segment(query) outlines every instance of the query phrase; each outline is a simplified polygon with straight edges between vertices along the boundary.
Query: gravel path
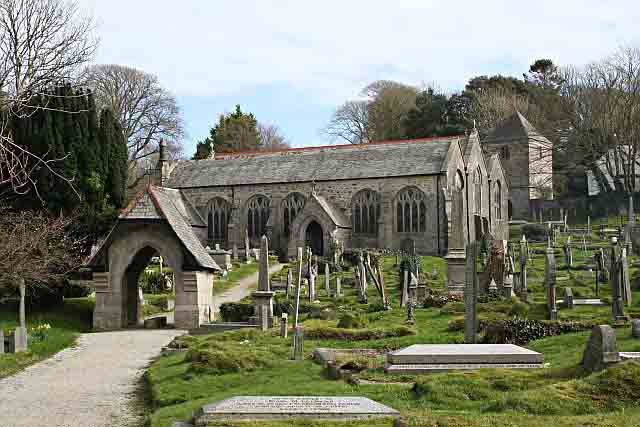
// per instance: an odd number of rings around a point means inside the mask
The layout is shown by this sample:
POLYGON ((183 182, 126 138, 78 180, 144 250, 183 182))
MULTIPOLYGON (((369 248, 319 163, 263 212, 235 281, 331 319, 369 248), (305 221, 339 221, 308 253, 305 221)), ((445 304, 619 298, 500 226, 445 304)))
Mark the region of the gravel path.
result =
MULTIPOLYGON (((220 294, 213 297, 213 307, 214 319, 216 319, 219 312, 220 305, 227 302, 233 302, 238 301, 249 295, 253 291, 254 287, 258 280, 258 276, 259 272, 255 272, 255 273, 240 280, 237 285, 220 294)), ((269 267, 269 274, 270 276, 278 272, 283 268, 283 264, 277 264, 269 267)))
MULTIPOLYGON (((136 330, 83 334, 79 338, 76 346, 62 351, 51 358, 36 364, 13 376, 0 380, 0 427, 128 427, 136 425, 141 421, 131 404, 140 378, 149 362, 176 336, 181 335, 184 331, 168 329, 164 330, 136 330)), ((220 304, 241 299, 250 294, 258 278, 258 272, 243 279, 234 287, 214 298, 214 312, 218 313, 220 304)), ((269 268, 272 274, 280 270, 283 266, 278 264, 269 268)))
POLYGON ((46 361, 40 362, 13 376, 0 380, 0 426, 8 427, 129 427, 139 421, 132 407, 131 402, 139 379, 150 360, 158 355, 161 348, 166 345, 176 336, 185 332, 177 330, 128 330, 123 331, 85 334, 81 335, 76 346, 62 351, 46 361))

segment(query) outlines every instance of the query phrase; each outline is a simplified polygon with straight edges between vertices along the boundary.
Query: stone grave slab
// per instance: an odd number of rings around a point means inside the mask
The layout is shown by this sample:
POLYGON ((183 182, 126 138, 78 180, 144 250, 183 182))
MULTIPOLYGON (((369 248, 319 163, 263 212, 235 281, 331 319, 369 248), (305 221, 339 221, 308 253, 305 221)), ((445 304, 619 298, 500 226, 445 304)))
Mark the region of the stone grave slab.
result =
POLYGON ((622 361, 627 360, 640 360, 640 352, 619 352, 619 357, 622 361))
POLYGON ((387 363, 385 368, 387 372, 421 373, 438 372, 453 370, 472 370, 490 368, 515 369, 530 369, 543 367, 543 355, 519 346, 508 344, 428 344, 424 345, 418 344, 387 354, 387 363))
POLYGON ((196 417, 196 427, 204 427, 215 424, 221 420, 232 421, 253 421, 280 419, 331 419, 342 420, 399 417, 400 413, 394 409, 364 397, 347 396, 343 397, 283 396, 238 396, 203 406, 200 412, 196 417))

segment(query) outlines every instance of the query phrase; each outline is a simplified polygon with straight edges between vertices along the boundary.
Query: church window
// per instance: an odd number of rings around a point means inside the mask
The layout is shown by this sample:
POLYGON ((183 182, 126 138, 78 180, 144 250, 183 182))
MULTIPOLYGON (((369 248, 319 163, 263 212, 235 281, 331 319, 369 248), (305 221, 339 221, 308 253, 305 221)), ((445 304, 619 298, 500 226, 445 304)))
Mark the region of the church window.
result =
POLYGON ((230 203, 224 199, 220 198, 213 198, 207 205, 207 225, 208 241, 226 242, 227 238, 227 229, 231 208, 230 203))
POLYGON ((408 232, 422 233, 426 231, 426 206, 424 193, 417 188, 413 187, 409 187, 400 191, 396 199, 396 231, 402 233, 410 233, 408 232))
POLYGON ((305 204, 305 200, 304 196, 299 193, 290 193, 285 199, 282 206, 283 212, 283 226, 284 234, 288 236, 291 231, 291 225, 297 216, 302 210, 305 204))
POLYGON ((270 202, 268 198, 262 195, 258 195, 251 198, 247 204, 247 231, 250 239, 259 239, 262 235, 266 235, 268 221, 270 213, 270 202))
POLYGON ((371 190, 362 190, 356 194, 352 200, 352 225, 354 234, 358 234, 377 235, 378 221, 380 217, 380 199, 379 194, 371 190))

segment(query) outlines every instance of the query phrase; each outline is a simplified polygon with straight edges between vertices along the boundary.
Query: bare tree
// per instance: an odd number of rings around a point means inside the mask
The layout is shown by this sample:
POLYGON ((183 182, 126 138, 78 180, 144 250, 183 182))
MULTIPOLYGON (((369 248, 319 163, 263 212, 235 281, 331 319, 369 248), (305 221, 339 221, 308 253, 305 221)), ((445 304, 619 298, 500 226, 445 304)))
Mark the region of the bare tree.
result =
POLYGON ((535 108, 532 104, 527 96, 517 94, 504 88, 499 87, 479 90, 475 92, 471 106, 471 118, 476 122, 476 127, 481 135, 486 135, 499 124, 519 112, 526 116, 534 122, 532 115, 536 113, 535 108))
POLYGON ((169 153, 177 158, 182 152, 181 138, 184 132, 180 109, 174 96, 161 86, 156 76, 133 68, 119 65, 96 65, 86 69, 83 75, 83 82, 93 90, 98 107, 110 108, 119 119, 128 142, 129 158, 129 188, 134 187, 144 176, 145 171, 149 171, 148 162, 159 152, 159 143, 163 138, 168 144, 169 153))
POLYGON ((343 140, 351 144, 361 144, 370 142, 372 138, 371 130, 369 124, 369 110, 367 101, 347 101, 335 111, 328 125, 324 130, 325 134, 334 140, 343 140))
POLYGON ((289 148, 291 147, 278 126, 268 124, 258 123, 258 130, 261 142, 260 147, 260 151, 275 151, 289 148))
MULTIPOLYGON (((48 92, 46 88, 74 78, 80 67, 92 58, 98 42, 92 35, 93 25, 91 19, 80 16, 77 3, 73 1, 51 0, 0 0, 0 94, 0 188, 16 193, 24 193, 35 188, 34 174, 41 168, 47 168, 53 175, 70 183, 71 179, 55 172, 54 164, 61 159, 36 156, 15 139, 9 124, 13 118, 26 116, 35 112, 30 100, 35 96, 45 99, 55 96, 48 92)), ((47 108, 46 104, 36 108, 47 108)))
POLYGON ((365 96, 369 99, 368 106, 368 118, 369 126, 373 140, 384 140, 405 138, 406 134, 404 124, 406 118, 410 110, 415 108, 418 88, 393 81, 381 80, 372 83, 362 90, 361 95, 365 96))

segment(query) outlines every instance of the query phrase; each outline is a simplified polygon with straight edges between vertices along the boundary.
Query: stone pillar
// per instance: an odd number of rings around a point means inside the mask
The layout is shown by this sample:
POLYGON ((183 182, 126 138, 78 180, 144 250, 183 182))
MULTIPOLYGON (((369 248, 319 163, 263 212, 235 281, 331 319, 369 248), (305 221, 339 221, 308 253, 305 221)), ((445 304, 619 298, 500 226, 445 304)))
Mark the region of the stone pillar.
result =
POLYGON ((213 274, 207 271, 189 271, 179 272, 174 272, 176 279, 176 283, 180 283, 180 276, 182 279, 182 291, 176 286, 176 302, 174 316, 174 323, 176 328, 183 329, 194 329, 209 321, 213 299, 212 293, 213 283, 213 274))
POLYGON ((138 292, 137 299, 137 325, 141 327, 144 323, 144 308, 145 302, 143 292, 141 287, 137 287, 138 292))
POLYGON ((405 269, 404 271, 403 269, 403 277, 401 301, 401 306, 405 306, 407 304, 408 298, 408 291, 409 275, 409 271, 405 269))
POLYGON ((245 260, 246 264, 250 264, 251 262, 250 247, 250 243, 248 234, 248 230, 245 229, 244 244, 245 242, 245 260))
POLYGON ((270 328, 271 324, 270 326, 269 308, 265 305, 261 305, 263 306, 260 306, 261 313, 260 314, 260 321, 261 329, 264 333, 266 331, 270 328))
POLYGON ((627 254, 630 253, 626 248, 622 248, 621 265, 621 284, 623 292, 623 300, 627 307, 631 306, 632 302, 632 295, 630 281, 630 276, 628 262, 627 254))
POLYGON ((288 332, 288 314, 286 313, 282 313, 281 317, 280 326, 280 336, 283 338, 287 338, 288 332))
POLYGON ((557 320, 556 291, 556 271, 554 251, 552 247, 547 247, 545 257, 545 286, 547 289, 547 295, 549 316, 549 320, 557 320))
POLYGON ((315 276, 315 275, 316 274, 312 273, 311 272, 309 279, 309 283, 308 292, 309 300, 312 304, 316 299, 315 276))
POLYGON ((234 263, 239 261, 238 249, 237 244, 234 243, 232 249, 232 253, 234 263))
POLYGON ((123 306, 121 289, 112 289, 111 282, 112 280, 110 272, 95 272, 93 275, 93 287, 96 293, 95 296, 96 300, 93 315, 93 330, 112 330, 119 329, 125 326, 122 319, 122 312, 123 306))
POLYGON ((293 274, 291 269, 289 269, 288 272, 287 277, 287 281, 285 295, 287 300, 289 299, 289 295, 293 282, 293 274))
POLYGON ((275 292, 271 291, 269 275, 268 254, 268 240, 266 236, 262 236, 261 240, 259 273, 258 280, 258 289, 251 294, 254 304, 256 316, 250 319, 250 323, 260 325, 267 324, 269 328, 273 326, 273 299, 275 292), (262 318, 266 315, 266 319, 262 318))
POLYGON ((302 269, 304 260, 303 259, 303 250, 302 246, 297 248, 298 268, 297 285, 295 291, 294 319, 294 327, 295 329, 298 325, 299 311, 300 297, 302 281, 302 269))
POLYGON ((528 247, 526 238, 523 234, 520 244, 520 255, 519 259, 520 267, 520 292, 519 297, 523 302, 528 303, 528 290, 527 273, 528 251, 528 247))
POLYGON ((341 289, 341 279, 342 278, 338 277, 336 279, 336 290, 335 295, 336 297, 340 297, 342 296, 341 289))
POLYGON ((623 292, 621 280, 622 272, 620 250, 617 245, 617 241, 612 241, 610 261, 611 261, 610 278, 609 276, 612 295, 612 316, 614 320, 626 320, 624 309, 623 292))
POLYGON ((477 312, 477 302, 479 287, 479 283, 477 275, 477 266, 478 242, 472 242, 467 246, 466 255, 466 273, 465 282, 466 284, 464 293, 465 305, 465 344, 477 344, 477 329, 478 325, 477 312))
POLYGON ((4 331, 1 327, 0 330, 0 355, 4 354, 5 352, 5 344, 4 331))

